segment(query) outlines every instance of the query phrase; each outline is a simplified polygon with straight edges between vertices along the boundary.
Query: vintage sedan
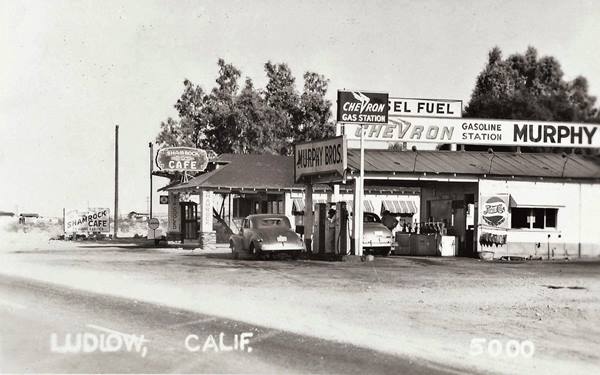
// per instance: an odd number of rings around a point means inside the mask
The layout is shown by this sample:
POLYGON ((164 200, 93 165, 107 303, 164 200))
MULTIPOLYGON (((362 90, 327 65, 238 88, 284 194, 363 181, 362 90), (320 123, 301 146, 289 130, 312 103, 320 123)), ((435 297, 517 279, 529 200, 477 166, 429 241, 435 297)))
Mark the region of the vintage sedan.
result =
POLYGON ((243 219, 239 234, 234 234, 230 236, 230 246, 234 260, 241 255, 249 255, 256 258, 271 258, 276 254, 286 253, 295 260, 305 249, 303 242, 296 233, 292 231, 289 219, 285 215, 271 214, 258 214, 254 215, 250 215, 243 219))
POLYGON ((386 256, 390 254, 393 240, 393 236, 391 231, 386 226, 382 224, 381 220, 378 215, 370 212, 364 212, 363 221, 363 250, 365 254, 381 255, 386 256))

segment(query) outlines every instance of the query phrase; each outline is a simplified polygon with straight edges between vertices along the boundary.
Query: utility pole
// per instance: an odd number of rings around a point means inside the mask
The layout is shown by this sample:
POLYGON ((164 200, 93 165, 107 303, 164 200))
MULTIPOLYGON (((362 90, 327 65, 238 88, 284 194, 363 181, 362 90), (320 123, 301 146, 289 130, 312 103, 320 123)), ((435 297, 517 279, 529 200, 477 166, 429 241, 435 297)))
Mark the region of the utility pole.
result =
POLYGON ((118 137, 119 125, 115 125, 115 175, 114 198, 114 221, 113 236, 115 240, 117 238, 118 224, 118 179, 119 175, 118 170, 118 137))
POLYGON ((150 165, 149 163, 150 171, 150 193, 149 198, 150 196, 149 209, 149 218, 153 217, 152 213, 153 209, 153 204, 152 200, 153 192, 153 181, 152 177, 153 169, 153 143, 149 141, 149 149, 150 159, 149 157, 150 165))

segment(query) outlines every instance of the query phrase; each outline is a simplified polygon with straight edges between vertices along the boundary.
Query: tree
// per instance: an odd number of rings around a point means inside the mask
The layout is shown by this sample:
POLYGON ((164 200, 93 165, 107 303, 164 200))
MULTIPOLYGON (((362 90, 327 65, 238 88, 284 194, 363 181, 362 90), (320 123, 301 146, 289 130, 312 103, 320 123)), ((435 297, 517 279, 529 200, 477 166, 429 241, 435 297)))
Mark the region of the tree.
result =
POLYGON ((190 140, 192 139, 183 133, 190 131, 189 126, 185 126, 169 117, 167 120, 161 123, 159 135, 157 137, 156 141, 161 144, 169 146, 175 146, 177 145, 189 147, 196 147, 197 145, 190 140))
POLYGON ((216 80, 217 86, 213 88, 207 100, 207 109, 204 114, 208 125, 204 132, 206 138, 205 145, 217 153, 229 153, 234 151, 233 147, 237 143, 241 133, 241 130, 237 116, 237 111, 235 105, 235 100, 238 90, 238 80, 242 73, 231 64, 227 64, 223 59, 218 59, 219 74, 216 80))
POLYGON ((295 80, 289 67, 284 63, 274 64, 269 60, 265 65, 265 70, 268 80, 264 94, 267 105, 277 111, 278 115, 274 119, 276 122, 275 126, 277 130, 279 138, 283 140, 284 148, 281 153, 287 153, 291 148, 289 147, 294 141, 299 131, 301 120, 301 115, 299 105, 299 96, 295 87, 295 80))
POLYGON ((195 85, 186 78, 183 83, 184 85, 184 91, 174 106, 178 112, 179 120, 177 121, 169 117, 166 122, 161 122, 161 129, 155 141, 166 146, 175 146, 202 147, 205 136, 205 131, 208 126, 207 120, 205 115, 207 102, 207 97, 204 93, 201 87, 195 85))
POLYGON ((553 121, 591 122, 597 115, 597 111, 594 107, 596 98, 588 94, 588 87, 587 80, 583 77, 578 77, 571 81, 565 81, 563 72, 558 61, 552 57, 545 57, 539 58, 535 48, 529 47, 524 54, 515 54, 503 61, 500 48, 496 47, 489 53, 487 65, 479 75, 470 101, 465 112, 466 117, 500 118, 513 119, 529 119, 553 121))
POLYGON ((182 145, 205 148, 219 153, 276 153, 289 154, 293 142, 324 138, 333 134, 333 124, 331 120, 331 102, 326 99, 328 81, 324 76, 311 72, 304 73, 304 89, 301 95, 296 89, 294 76, 286 63, 274 64, 269 61, 265 65, 265 71, 268 81, 265 90, 256 90, 251 79, 247 77, 241 91, 238 83, 242 71, 220 59, 217 64, 219 68, 216 85, 208 94, 199 86, 195 85, 189 80, 184 80, 184 91, 175 104, 179 119, 175 120, 170 118, 162 123, 157 142, 169 146, 182 145))
POLYGON ((236 99, 237 116, 239 120, 241 131, 237 141, 232 151, 238 153, 278 153, 283 145, 279 139, 276 124, 279 120, 277 112, 268 106, 265 99, 254 88, 251 79, 247 77, 245 85, 240 94, 236 99))
POLYGON ((295 137, 296 141, 306 141, 333 136, 335 132, 334 126, 331 120, 331 109, 332 103, 325 98, 328 88, 329 81, 322 75, 312 72, 306 72, 304 75, 304 91, 300 98, 300 109, 302 121, 295 137))

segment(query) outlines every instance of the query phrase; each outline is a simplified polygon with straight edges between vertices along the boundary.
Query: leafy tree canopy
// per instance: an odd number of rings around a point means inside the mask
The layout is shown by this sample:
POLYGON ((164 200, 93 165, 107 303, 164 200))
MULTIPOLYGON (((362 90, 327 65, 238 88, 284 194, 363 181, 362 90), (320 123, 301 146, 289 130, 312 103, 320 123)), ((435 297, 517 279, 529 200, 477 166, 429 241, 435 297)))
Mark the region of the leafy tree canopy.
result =
POLYGON ((501 50, 497 46, 490 51, 487 64, 477 78, 476 84, 470 101, 465 112, 466 117, 510 119, 532 119, 544 121, 585 122, 598 122, 598 111, 594 107, 596 98, 588 94, 588 84, 586 79, 580 76, 571 81, 566 81, 559 62, 553 57, 539 57, 536 48, 529 47, 524 54, 514 54, 503 60, 501 50))
POLYGON ((298 92, 295 83, 295 78, 287 64, 275 64, 269 61, 264 66, 268 82, 264 90, 256 89, 251 79, 247 77, 241 89, 239 83, 242 71, 220 58, 217 63, 219 70, 215 87, 209 92, 205 92, 201 87, 185 79, 183 92, 175 105, 178 115, 178 119, 169 118, 161 124, 157 142, 167 146, 181 146, 198 147, 211 150, 217 153, 273 153, 290 154, 292 143, 323 138, 333 135, 334 127, 331 117, 331 102, 325 98, 329 81, 322 75, 312 72, 305 72, 303 92, 298 92))

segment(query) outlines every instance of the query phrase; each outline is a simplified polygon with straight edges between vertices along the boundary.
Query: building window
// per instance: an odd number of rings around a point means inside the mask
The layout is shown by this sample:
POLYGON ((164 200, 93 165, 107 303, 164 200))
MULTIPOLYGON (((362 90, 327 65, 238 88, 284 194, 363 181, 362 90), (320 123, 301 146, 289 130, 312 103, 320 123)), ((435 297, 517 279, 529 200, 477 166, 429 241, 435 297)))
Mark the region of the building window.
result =
POLYGON ((556 228, 557 226, 557 217, 558 209, 547 209, 549 208, 545 209, 546 215, 546 227, 549 228, 556 228))
POLYGON ((529 224, 528 219, 530 212, 530 208, 511 208, 511 228, 518 229, 530 228, 529 224))
POLYGON ((538 229, 557 228, 557 215, 558 209, 554 208, 511 208, 511 228, 516 229, 538 229))

